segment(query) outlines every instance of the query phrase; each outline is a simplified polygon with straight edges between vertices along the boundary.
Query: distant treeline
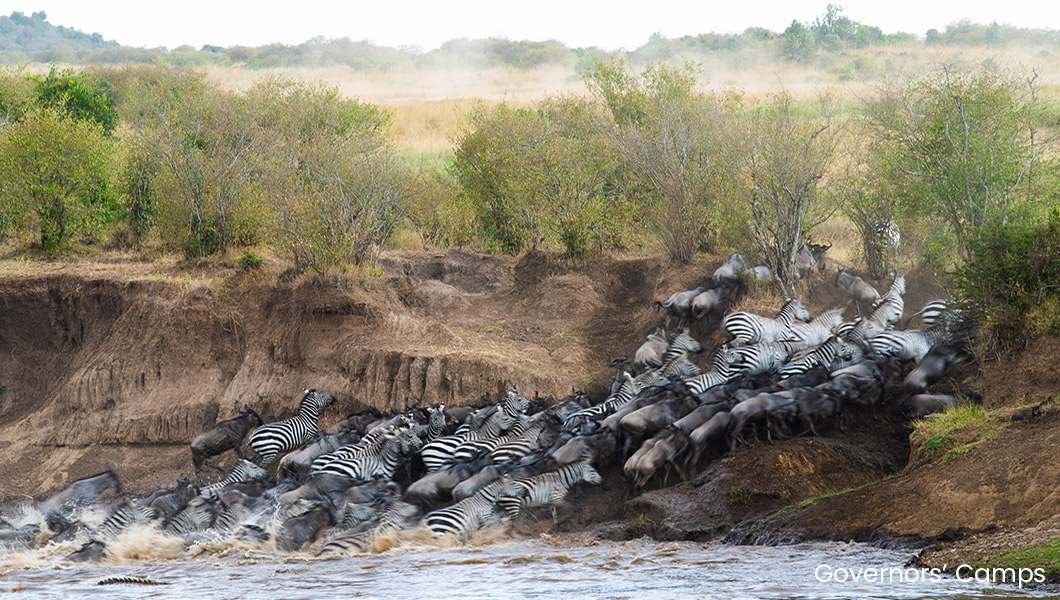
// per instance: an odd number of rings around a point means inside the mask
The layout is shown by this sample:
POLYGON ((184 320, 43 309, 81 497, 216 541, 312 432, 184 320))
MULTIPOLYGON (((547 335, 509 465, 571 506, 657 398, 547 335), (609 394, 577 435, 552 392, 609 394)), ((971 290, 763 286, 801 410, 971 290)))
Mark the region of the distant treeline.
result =
POLYGON ((0 17, 0 64, 43 63, 88 64, 150 63, 181 67, 217 65, 255 68, 348 66, 358 70, 387 70, 405 67, 445 67, 450 66, 531 68, 549 65, 571 66, 584 73, 600 60, 616 54, 634 64, 646 64, 668 58, 733 54, 748 51, 768 52, 784 60, 808 62, 821 53, 841 52, 850 49, 915 42, 931 45, 966 45, 1003 46, 1009 43, 1060 46, 1060 30, 1029 29, 993 24, 983 25, 964 20, 948 25, 943 32, 930 28, 922 37, 911 33, 884 34, 881 28, 857 22, 843 15, 841 6, 828 4, 825 14, 811 22, 793 21, 783 33, 752 26, 741 33, 725 34, 711 33, 670 39, 655 33, 639 48, 614 52, 596 47, 570 48, 557 41, 515 41, 499 38, 450 40, 437 49, 424 52, 417 48, 394 48, 363 41, 317 37, 297 45, 273 44, 255 47, 183 46, 172 49, 131 47, 103 39, 99 33, 87 34, 67 27, 50 25, 43 10, 28 16, 16 11, 9 17, 0 17))

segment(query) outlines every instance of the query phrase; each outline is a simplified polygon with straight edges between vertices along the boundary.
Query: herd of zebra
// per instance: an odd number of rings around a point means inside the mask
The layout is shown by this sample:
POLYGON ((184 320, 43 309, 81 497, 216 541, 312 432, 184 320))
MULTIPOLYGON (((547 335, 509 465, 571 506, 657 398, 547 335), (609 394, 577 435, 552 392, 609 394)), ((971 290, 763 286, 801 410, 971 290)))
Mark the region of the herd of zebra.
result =
POLYGON ((20 506, 20 517, 0 518, 0 548, 71 542, 70 561, 93 560, 105 556, 110 542, 135 524, 181 539, 185 547, 228 538, 289 551, 311 548, 323 557, 379 550, 383 541, 413 531, 463 540, 483 527, 558 518, 575 486, 603 484, 600 472, 622 474, 639 490, 674 473, 688 479, 706 456, 718 457, 751 439, 813 434, 833 421, 841 429, 846 408, 895 402, 906 415, 922 416, 956 403, 954 396, 927 393, 928 388, 968 357, 968 334, 960 330, 960 313, 943 300, 928 303, 905 323, 920 319, 920 329, 895 330, 904 314, 905 279, 899 275, 883 295, 855 274, 839 270, 835 284, 846 289, 863 315, 846 322, 841 307, 812 316, 798 299, 788 300, 773 318, 740 311, 724 314, 741 285, 735 256, 715 272, 707 284, 656 304, 668 313, 632 356, 611 361, 616 373, 607 397, 596 403, 579 391, 555 403, 525 397, 512 387, 499 402, 454 408, 416 407, 403 414, 386 416, 373 409, 354 414, 324 432, 318 430, 318 414, 336 401, 330 394, 307 389, 294 417, 266 425, 250 408, 198 436, 191 444, 193 465, 200 476, 216 456, 234 449, 240 457, 223 478, 209 485, 196 485, 186 478, 140 499, 125 496, 113 471, 80 480, 43 502, 20 506), (688 330, 692 321, 717 320, 725 339, 703 371, 692 357, 705 349, 688 330))

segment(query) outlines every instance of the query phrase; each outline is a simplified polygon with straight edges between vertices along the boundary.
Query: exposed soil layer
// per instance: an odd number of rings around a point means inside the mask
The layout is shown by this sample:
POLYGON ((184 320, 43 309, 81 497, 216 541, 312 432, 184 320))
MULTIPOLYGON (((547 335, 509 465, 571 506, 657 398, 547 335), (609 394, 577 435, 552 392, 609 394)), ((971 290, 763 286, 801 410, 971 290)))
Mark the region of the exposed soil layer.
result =
MULTIPOLYGON (((631 355, 662 316, 650 304, 703 283, 725 257, 705 257, 678 267, 654 258, 605 258, 583 265, 533 251, 517 259, 457 252, 387 252, 381 261, 382 277, 266 276, 219 268, 192 273, 196 282, 181 280, 189 271, 55 269, 0 278, 0 497, 44 496, 79 478, 114 467, 131 493, 147 493, 193 472, 187 443, 201 432, 250 405, 268 422, 293 413, 304 387, 335 394, 338 403, 321 414, 324 428, 370 405, 388 413, 442 401, 451 407, 498 398, 509 384, 525 393, 558 399, 578 387, 600 401, 612 376, 611 358, 631 355)), ((909 430, 892 406, 879 412, 849 410, 843 422, 822 428, 819 436, 712 449, 699 464, 664 470, 641 491, 632 489, 618 466, 604 472, 605 485, 579 490, 556 530, 612 538, 708 539, 723 535, 736 542, 773 543, 819 538, 928 543, 950 540, 937 550, 970 556, 992 544, 969 535, 1008 528, 1013 540, 1048 537, 1060 506, 1060 466, 1053 460, 1060 445, 1060 408, 1044 405, 1041 415, 998 431, 957 460, 942 462, 909 445, 909 430)), ((987 362, 974 387, 990 410, 1016 410, 1058 395, 1060 339, 1039 339, 1017 359, 987 362)), ((847 298, 833 285, 834 265, 801 290, 812 313, 845 304, 847 298)), ((908 274, 907 307, 916 307, 940 294, 931 273, 908 274)), ((718 341, 716 317, 694 324, 693 333, 708 349, 698 360, 704 367, 718 341)), ((783 299, 754 291, 741 301, 746 309, 776 310, 783 299)))

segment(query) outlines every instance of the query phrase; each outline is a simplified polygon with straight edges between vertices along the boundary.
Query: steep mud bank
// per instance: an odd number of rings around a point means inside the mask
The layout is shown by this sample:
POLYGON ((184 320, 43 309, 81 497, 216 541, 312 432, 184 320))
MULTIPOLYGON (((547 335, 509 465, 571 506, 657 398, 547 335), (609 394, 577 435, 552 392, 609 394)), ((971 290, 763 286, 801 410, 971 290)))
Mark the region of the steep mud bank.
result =
MULTIPOLYGON (((208 284, 188 283, 179 273, 154 276, 51 274, 0 277, 0 448, 6 467, 0 474, 0 494, 6 497, 43 494, 112 465, 134 491, 147 491, 190 472, 189 440, 249 404, 267 421, 286 418, 294 409, 304 387, 333 392, 339 401, 321 416, 324 427, 368 406, 392 413, 420 403, 472 404, 515 383, 524 393, 559 398, 575 387, 598 394, 611 374, 606 364, 614 348, 634 347, 653 315, 648 306, 666 284, 659 261, 639 259, 577 266, 534 252, 518 260, 456 252, 430 254, 398 252, 383 257, 383 277, 354 282, 344 277, 262 278, 232 270, 205 274, 208 284)), ((702 278, 706 266, 686 267, 684 279, 702 278)))

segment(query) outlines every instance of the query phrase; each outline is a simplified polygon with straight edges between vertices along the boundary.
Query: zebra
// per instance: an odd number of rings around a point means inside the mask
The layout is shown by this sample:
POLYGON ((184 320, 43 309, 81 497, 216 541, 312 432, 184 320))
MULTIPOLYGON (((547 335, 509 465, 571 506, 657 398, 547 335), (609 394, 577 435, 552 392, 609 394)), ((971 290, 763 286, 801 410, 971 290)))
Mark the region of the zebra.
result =
POLYGON ((779 369, 780 380, 804 373, 816 366, 821 365, 830 368, 838 355, 844 343, 837 335, 833 335, 801 358, 790 362, 779 369))
POLYGON ((525 418, 524 414, 529 407, 529 400, 513 390, 509 391, 505 400, 501 402, 496 411, 478 428, 463 425, 455 434, 439 438, 422 447, 420 454, 428 472, 433 472, 452 461, 456 450, 460 445, 468 441, 498 437, 525 418))
POLYGON ((414 441, 418 439, 414 430, 409 428, 402 428, 397 431, 384 434, 383 439, 354 457, 333 459, 325 462, 314 474, 333 474, 356 480, 363 481, 378 477, 388 480, 392 478, 404 455, 407 455, 414 446, 414 441))
POLYGON ((731 369, 729 358, 729 354, 725 349, 721 349, 715 355, 712 361, 711 371, 690 378, 684 379, 682 383, 689 394, 699 396, 715 386, 724 384, 729 382, 738 374, 731 369))
POLYGON ((931 329, 940 326, 946 329, 951 328, 959 319, 959 311, 954 308, 953 303, 944 299, 937 299, 926 303, 922 308, 911 316, 906 322, 906 326, 916 318, 919 317, 924 328, 931 329))
MULTIPOLYGON (((343 525, 348 530, 325 542, 317 556, 326 557, 347 555, 370 552, 376 540, 385 535, 405 529, 411 525, 420 515, 420 509, 414 505, 398 500, 392 500, 381 511, 376 525, 368 529, 354 526, 346 526, 345 521, 343 525)), ((371 518, 364 520, 366 525, 371 518)))
POLYGON ((442 403, 438 407, 432 408, 428 408, 428 424, 422 428, 421 432, 424 444, 429 443, 440 437, 445 426, 446 418, 444 410, 446 404, 442 403))
POLYGON ((214 522, 216 518, 216 512, 214 502, 201 497, 191 500, 186 507, 178 513, 164 522, 162 528, 165 533, 177 536, 182 536, 192 531, 209 528, 214 522))
POLYGON ((643 372, 649 368, 654 368, 661 367, 663 363, 663 357, 669 345, 665 333, 659 328, 654 328, 648 335, 646 340, 636 351, 634 355, 633 367, 643 372))
POLYGON ((451 506, 428 513, 424 518, 425 525, 435 536, 454 535, 462 540, 478 529, 487 525, 500 522, 504 518, 496 513, 496 503, 499 497, 508 492, 512 482, 506 478, 502 478, 489 484, 472 496, 451 506))
POLYGON ((527 424, 521 421, 515 424, 509 431, 502 435, 497 437, 466 441, 455 449, 453 455, 453 460, 458 461, 467 461, 490 453, 497 448, 504 444, 520 438, 527 430, 527 424))
POLYGON ((203 497, 212 497, 219 490, 230 484, 239 483, 255 480, 265 479, 267 474, 264 468, 252 462, 245 459, 240 459, 226 477, 220 481, 200 488, 199 495, 203 497))
POLYGON ((153 510, 140 504, 123 501, 121 505, 95 530, 95 534, 100 537, 107 537, 116 536, 128 527, 134 524, 147 522, 155 518, 155 514, 153 510))
POLYGON ((804 305, 797 299, 788 299, 774 320, 747 312, 732 312, 723 319, 722 328, 727 340, 734 345, 748 344, 759 342, 772 342, 782 339, 787 335, 796 319, 806 322, 810 322, 811 318, 804 305))
POLYGON ((506 511, 510 519, 516 519, 521 512, 527 509, 540 506, 551 506, 554 519, 556 507, 562 503, 573 486, 582 482, 598 485, 602 483, 601 475, 593 468, 590 460, 585 459, 565 465, 557 470, 532 477, 512 480, 507 492, 497 498, 497 504, 506 511))
POLYGON ((308 441, 318 434, 318 412, 320 408, 330 405, 335 401, 334 397, 314 390, 304 390, 305 395, 301 401, 296 416, 286 420, 260 426, 252 432, 246 446, 255 452, 255 460, 263 469, 268 467, 278 454, 294 450, 308 441))
POLYGON ((890 329, 900 320, 904 310, 905 278, 901 275, 897 275, 888 291, 876 301, 868 317, 860 322, 858 328, 867 340, 877 335, 890 329))
POLYGON ((540 435, 544 430, 547 424, 547 419, 555 419, 557 418, 546 413, 541 413, 545 416, 538 419, 528 429, 518 436, 497 445, 488 455, 488 459, 492 464, 497 465, 514 462, 531 453, 537 445, 540 435))
POLYGON ((803 347, 796 342, 763 342, 756 344, 735 348, 728 351, 729 356, 730 370, 743 375, 754 375, 773 372, 779 369, 792 353, 803 347))
POLYGON ((919 362, 942 336, 942 332, 938 330, 916 330, 896 331, 892 330, 884 332, 874 337, 869 341, 873 354, 879 358, 893 356, 903 360, 911 360, 919 362))
POLYGON ((842 317, 843 309, 834 309, 825 311, 808 323, 794 323, 786 336, 778 341, 793 341, 806 347, 817 346, 825 342, 833 334, 835 329, 842 324, 842 317))

